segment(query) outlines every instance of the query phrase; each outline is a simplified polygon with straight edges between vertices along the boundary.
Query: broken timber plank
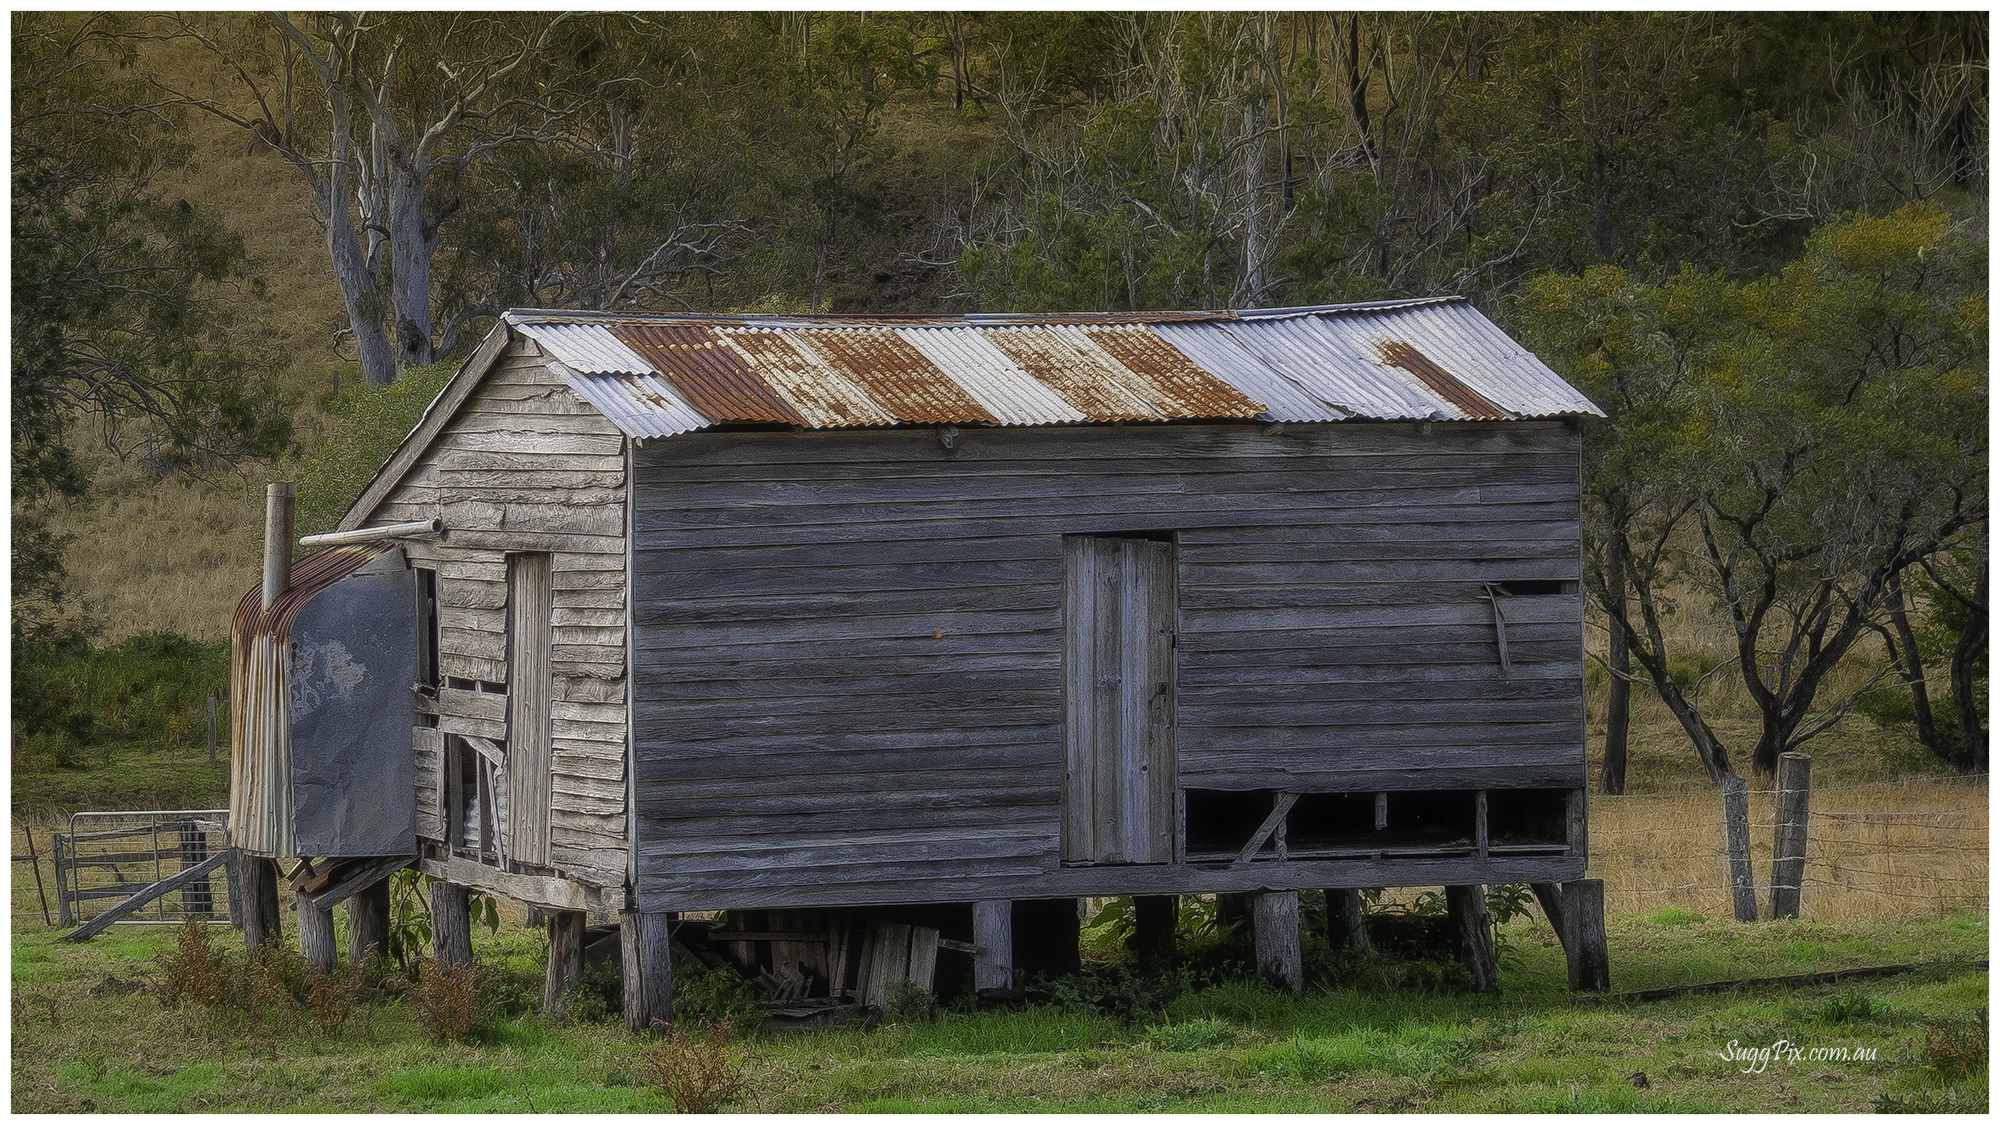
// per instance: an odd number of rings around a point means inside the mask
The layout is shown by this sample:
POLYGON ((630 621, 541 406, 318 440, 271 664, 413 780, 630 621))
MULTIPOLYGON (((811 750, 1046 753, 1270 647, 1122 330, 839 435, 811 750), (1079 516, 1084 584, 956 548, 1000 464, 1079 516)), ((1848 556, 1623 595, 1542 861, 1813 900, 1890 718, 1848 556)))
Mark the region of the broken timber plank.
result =
POLYGON ((1249 862, 1262 847, 1264 843, 1283 823, 1289 812, 1298 799, 1299 794, 1294 792, 1281 792, 1274 801, 1273 811, 1252 835, 1249 841, 1232 862, 1238 864, 1249 862))
POLYGON ((382 857, 352 871, 341 870, 339 880, 330 884, 327 889, 314 893, 300 895, 318 909, 329 910, 399 870, 416 862, 416 855, 382 857))

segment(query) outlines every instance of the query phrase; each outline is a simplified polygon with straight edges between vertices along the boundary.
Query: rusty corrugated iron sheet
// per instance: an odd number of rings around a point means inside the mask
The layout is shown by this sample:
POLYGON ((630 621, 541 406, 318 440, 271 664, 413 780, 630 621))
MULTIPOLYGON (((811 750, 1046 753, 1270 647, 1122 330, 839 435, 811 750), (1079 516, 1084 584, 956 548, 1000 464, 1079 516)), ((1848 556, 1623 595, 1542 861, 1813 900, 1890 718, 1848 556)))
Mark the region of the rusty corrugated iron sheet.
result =
POLYGON ((850 381, 864 390, 877 405, 900 421, 925 424, 992 423, 999 421, 984 406, 901 336, 886 330, 858 328, 802 331, 798 334, 850 381))
POLYGON ((509 323, 533 337, 561 364, 560 375, 631 437, 659 437, 724 423, 778 423, 816 429, 905 424, 1043 424, 1224 419, 1308 422, 1421 420, 1482 421, 1595 414, 1597 408, 1464 302, 1454 297, 1339 306, 1212 312, 936 316, 686 316, 523 311, 508 314, 509 323))
POLYGON ((656 370, 679 390, 689 406, 715 422, 761 422, 804 425, 807 419, 754 372, 746 355, 728 344, 714 328, 704 325, 618 325, 609 329, 611 334, 653 365, 656 370))

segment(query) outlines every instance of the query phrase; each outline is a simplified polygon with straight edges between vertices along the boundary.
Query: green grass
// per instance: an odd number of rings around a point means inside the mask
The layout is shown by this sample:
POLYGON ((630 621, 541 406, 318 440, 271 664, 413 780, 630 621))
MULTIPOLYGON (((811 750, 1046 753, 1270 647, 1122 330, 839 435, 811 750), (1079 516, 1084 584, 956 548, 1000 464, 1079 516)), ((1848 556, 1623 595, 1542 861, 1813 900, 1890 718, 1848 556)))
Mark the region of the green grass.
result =
MULTIPOLYGON (((728 1051, 747 1079, 730 1112, 1091 1112, 1868 1112, 1876 1106, 1965 1110, 1985 1105, 1985 1069, 1967 1070, 1973 1031, 1982 1036, 1988 974, 1966 963, 1986 956, 1986 916, 1964 912, 1938 916, 1751 925, 1647 916, 1609 920, 1614 987, 1629 991, 1690 978, 1741 979, 1800 971, 1799 955, 1814 945, 1835 961, 1868 949, 1871 963, 1932 963, 1919 973, 1823 986, 1684 995, 1650 1004, 1569 995, 1561 955, 1544 923, 1521 918, 1506 929, 1522 956, 1493 996, 1316 989, 1296 998, 1239 982, 1181 995, 1160 1012, 1127 1020, 1052 1007, 942 1014, 932 1020, 737 1040, 728 1051), (1808 1047, 1872 1048, 1875 1062, 1777 1061, 1756 1075, 1719 1056, 1727 1044, 1767 1045, 1782 1039, 1808 1047)), ((131 929, 76 948, 37 928, 16 931, 12 961, 14 1110, 22 1112, 666 1112, 671 1108, 647 1080, 648 1040, 618 1024, 551 1023, 530 1015, 500 1021, 480 1043, 437 1047, 423 1040, 404 1000, 377 996, 334 1036, 291 1022, 163 1008, 152 996, 99 989, 106 979, 143 977, 168 943, 166 931, 131 929)), ((477 937, 480 956, 532 992, 543 938, 536 932, 506 927, 477 937)))

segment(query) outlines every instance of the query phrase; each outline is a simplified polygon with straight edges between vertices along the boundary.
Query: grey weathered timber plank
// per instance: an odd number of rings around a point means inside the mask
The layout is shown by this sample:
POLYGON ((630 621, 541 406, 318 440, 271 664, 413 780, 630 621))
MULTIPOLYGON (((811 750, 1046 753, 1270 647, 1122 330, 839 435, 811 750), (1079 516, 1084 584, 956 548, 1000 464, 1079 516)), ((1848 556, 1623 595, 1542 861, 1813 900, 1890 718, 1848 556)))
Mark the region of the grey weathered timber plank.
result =
POLYGON ((717 558, 705 572, 678 571, 658 573, 642 570, 633 583, 636 602, 687 601, 741 597, 763 598, 834 593, 895 593, 920 590, 935 591, 977 587, 1018 588, 1052 584, 1060 579, 1060 564, 1049 558, 881 564, 803 564, 789 568, 739 567, 743 555, 732 553, 735 557, 717 558))
MULTIPOLYGON (((623 539, 608 536, 522 530, 496 530, 475 526, 461 528, 446 514, 448 532, 455 544, 462 547, 501 551, 534 551, 600 555, 615 559, 621 556, 623 539)), ((574 563, 565 563, 565 569, 574 569, 574 563)))
POLYGON ((1059 651, 1058 614, 1041 611, 1028 615, 1009 615, 1013 620, 995 621, 992 615, 945 615, 922 618, 877 619, 867 622, 871 632, 865 635, 851 624, 829 632, 814 633, 810 628, 789 627, 789 636, 779 633, 783 626, 763 625, 753 630, 730 630, 725 623, 672 629, 635 629, 632 640, 640 671, 674 664, 702 665, 752 660, 840 660, 843 656, 915 658, 972 654, 1023 655, 1032 660, 1059 651))
POLYGON ((443 733, 436 728, 416 727, 411 731, 417 783, 416 831, 418 835, 433 839, 441 838, 444 830, 443 814, 444 780, 443 733))
POLYGON ((670 629, 638 625, 635 646, 642 652, 798 643, 803 646, 894 639, 906 642, 945 639, 938 635, 1048 633, 1047 642, 1053 647, 1059 614, 1055 606, 1022 612, 1004 611, 966 612, 943 610, 922 614, 855 617, 821 621, 812 620, 743 622, 718 621, 677 625, 670 629))
MULTIPOLYGON (((454 583, 481 583, 499 588, 499 600, 495 605, 504 605, 504 561, 500 556, 484 557, 469 557, 468 553, 458 552, 449 553, 438 551, 430 556, 432 565, 437 569, 441 584, 440 599, 442 603, 444 594, 442 587, 446 579, 454 583)), ((465 604, 483 606, 487 604, 484 600, 465 604)))
POLYGON ((615 433, 555 433, 537 432, 524 428, 516 430, 454 431, 449 439, 455 448, 467 450, 520 454, 545 454, 558 457, 585 457, 614 455, 622 449, 623 436, 615 433))
POLYGON ((1544 690, 1573 691, 1577 675, 1574 663, 1565 669, 1533 665, 1503 678, 1495 662, 1471 665, 1415 663, 1352 663, 1337 658, 1337 651, 1312 648, 1273 651, 1264 654, 1208 652, 1188 653, 1191 642, 1183 642, 1181 659, 1184 682, 1209 687, 1234 685, 1319 685, 1331 691, 1372 691, 1382 698, 1422 698, 1459 691, 1461 685, 1475 685, 1500 697, 1534 697, 1544 690))
POLYGON ((299 898, 302 903, 309 903, 319 910, 328 911, 387 878, 395 872, 413 864, 417 857, 413 856, 381 857, 351 872, 339 882, 311 895, 300 894, 299 898))
POLYGON ((972 526, 1033 528, 1053 520, 1073 521, 1086 516, 1113 517, 1132 529, 1132 520, 1157 521, 1156 526, 1209 525, 1224 517, 1229 525, 1266 524, 1283 526, 1302 518, 1317 522, 1374 511, 1400 522, 1422 520, 1442 522, 1493 514, 1488 505, 1567 504, 1573 514, 1577 492, 1552 485, 1461 484, 1448 487, 1367 490, 1270 495, 1186 494, 1176 490, 1115 497, 1092 493, 1070 497, 1044 494, 988 501, 978 506, 979 518, 965 519, 965 503, 933 494, 925 501, 866 504, 830 504, 808 508, 716 508, 659 510, 640 507, 633 524, 639 536, 735 530, 749 536, 779 528, 812 527, 816 534, 839 538, 874 538, 880 525, 935 524, 956 521, 972 526), (854 534, 834 535, 843 526, 854 534))
POLYGON ((1414 425, 1288 424, 1278 438, 1263 435, 1259 424, 1190 425, 1085 431, 1012 429, 987 434, 976 430, 961 430, 960 448, 948 463, 930 430, 799 434, 691 434, 640 449, 635 461, 644 468, 675 466, 716 469, 739 464, 813 466, 906 459, 920 463, 982 464, 1007 461, 1032 462, 1062 455, 1126 462, 1136 459, 1205 460, 1235 456, 1267 457, 1282 453, 1318 457, 1370 452, 1521 450, 1575 451, 1580 437, 1560 421, 1520 421, 1504 424, 1434 425, 1431 434, 1419 434, 1414 425))
MULTIPOLYGON (((506 593, 503 577, 473 579, 450 573, 441 565, 438 593, 438 603, 441 608, 492 611, 504 610, 506 593)), ((502 573, 496 568, 492 573, 502 573)))
POLYGON ((1418 767, 1320 771, 1245 764, 1231 768, 1222 767, 1196 772, 1183 765, 1180 784, 1191 789, 1251 790, 1288 788, 1304 792, 1366 792, 1380 790, 1468 790, 1506 786, 1558 788, 1585 784, 1586 772, 1580 747, 1572 750, 1574 761, 1425 768, 1418 767))
POLYGON ((552 610, 552 621, 556 627, 571 627, 593 630, 616 630, 622 639, 625 620, 625 610, 622 604, 607 606, 586 606, 558 601, 552 610))
MULTIPOLYGON (((1495 747, 1564 744, 1582 739, 1581 725, 1562 721, 1468 724, 1439 724, 1417 723, 1372 726, 1365 734, 1343 734, 1340 726, 1257 724, 1254 719, 1218 708, 1215 714, 1199 724, 1185 715, 1179 732, 1183 754, 1199 754, 1226 747, 1242 752, 1255 749, 1281 751, 1360 743, 1390 751, 1423 751, 1437 746, 1440 736, 1475 739, 1495 747)), ((1448 748, 1455 753, 1466 748, 1462 742, 1453 741, 1448 748)))
POLYGON ((1305 890, 1327 885, 1435 887, 1471 883, 1560 882, 1581 876, 1582 859, 1537 857, 1495 857, 1482 863, 1471 859, 1337 860, 1230 866, 1121 865, 1058 868, 1046 871, 944 872, 932 877, 891 878, 869 882, 830 880, 784 885, 734 886, 725 877, 712 886, 681 887, 659 882, 642 882, 639 893, 641 908, 664 910, 709 910, 733 908, 811 907, 934 902, 961 895, 978 899, 1009 895, 1019 900, 1133 895, 1241 893, 1268 890, 1305 890))
POLYGON ((642 811, 640 819, 650 832, 703 834, 717 847, 726 840, 731 847, 739 837, 767 838, 776 833, 793 834, 921 828, 948 834, 965 831, 1015 830, 1045 816, 1051 848, 1058 829, 1055 822, 1057 807, 1054 787, 1049 788, 1044 800, 1016 805, 912 804, 870 798, 868 807, 853 809, 824 808, 781 815, 747 811, 720 815, 713 805, 707 811, 688 809, 673 814, 642 811))
POLYGON ((511 473, 517 471, 542 472, 585 472, 595 474, 613 474, 622 480, 624 475, 624 458, 622 453, 588 454, 559 454, 508 449, 476 449, 452 445, 448 441, 432 452, 426 464, 441 473, 472 472, 511 473))
POLYGON ((900 537, 863 543, 795 543, 770 546, 751 552, 732 546, 639 551, 638 571, 645 576, 703 576, 720 571, 783 574, 800 567, 833 569, 851 566, 895 566, 907 564, 1006 563, 1037 559, 1053 566, 1060 563, 1060 536, 1055 534, 1032 536, 999 536, 982 539, 933 539, 922 534, 922 527, 910 527, 900 537))
MULTIPOLYGON (((893 815, 929 810, 946 813, 1001 809, 1019 813, 1023 823, 1034 819, 1037 807, 1054 807, 1059 789, 1051 777, 1043 784, 1032 784, 1034 778, 1012 777, 1015 784, 973 788, 941 784, 917 777, 891 778, 870 792, 865 807, 858 807, 851 793, 829 793, 816 787, 802 792, 731 796, 727 801, 686 797, 676 790, 642 793, 636 806, 640 815, 654 819, 739 821, 770 816, 806 816, 835 817, 844 813, 859 818, 879 812, 888 826, 894 826, 893 815)), ((782 829, 785 833, 808 831, 804 823, 782 829)), ((831 821, 828 827, 839 828, 838 821, 831 821)))
POLYGON ((831 591, 763 596, 740 595, 711 599, 634 598, 634 620, 639 629, 721 621, 749 625, 764 621, 791 622, 802 617, 867 620, 890 616, 943 613, 984 613, 1041 609, 1053 612, 1057 604, 1052 583, 1033 585, 993 586, 977 585, 928 590, 866 591, 831 591))
MULTIPOLYGON (((1356 641, 1351 637, 1329 637, 1333 643, 1308 650, 1287 648, 1269 635, 1239 634, 1220 642, 1231 647, 1209 648, 1185 654, 1186 667, 1193 667, 1205 657, 1216 657, 1210 665, 1229 660, 1245 665, 1258 664, 1270 667, 1325 664, 1352 666, 1447 666, 1484 665, 1498 668, 1496 651, 1489 623, 1485 642, 1465 641, 1426 644, 1390 642, 1386 632, 1370 641, 1356 641), (1316 660, 1304 655, 1309 651, 1321 657, 1316 660)), ((1578 641, 1575 626, 1529 626, 1517 631, 1510 624, 1509 637, 1510 662, 1513 668, 1560 662, 1573 671, 1577 664, 1578 641), (1524 639, 1519 635, 1531 628, 1567 634, 1524 639)))
MULTIPOLYGON (((1302 616, 1309 615, 1314 624, 1327 629, 1387 628, 1410 630, 1415 640, 1432 627, 1469 627, 1476 624, 1475 616, 1483 612, 1491 629, 1491 607, 1477 598, 1475 588, 1467 582, 1465 600, 1421 605, 1321 604, 1308 610, 1241 608, 1219 609, 1185 606, 1182 620, 1189 632, 1206 631, 1298 630, 1302 616)), ((1575 629, 1573 617, 1577 604, 1573 596, 1509 598, 1505 603, 1510 634, 1514 625, 1553 624, 1575 629)))
POLYGON ((548 860, 548 822, 553 752, 552 741, 550 648, 550 558, 547 554, 527 553, 509 558, 509 663, 514 673, 507 700, 509 815, 508 843, 511 857, 523 863, 545 865, 548 860))
POLYGON ((622 887, 610 888, 561 878, 510 873, 454 856, 446 859, 422 859, 419 865, 424 874, 471 888, 498 893, 530 905, 552 910, 617 910, 624 896, 622 887))
POLYGON ((1354 705, 1373 700, 1377 705, 1404 703, 1424 704, 1474 699, 1497 704, 1522 701, 1559 702, 1578 700, 1583 695, 1574 675, 1567 679, 1543 678, 1504 682, 1504 686, 1470 677, 1456 679, 1432 678, 1399 685, 1380 681, 1284 683, 1264 674, 1254 678, 1226 679, 1220 669, 1214 677, 1188 677, 1192 682, 1181 694, 1189 706, 1286 704, 1297 703, 1354 705))
POLYGON ((440 622, 439 645, 441 655, 447 653, 481 660, 504 661, 504 634, 451 626, 440 622))
POLYGON ((662 780, 671 776, 671 790, 662 785, 658 799, 711 800, 725 793, 749 797, 787 794, 799 791, 797 780, 811 762, 820 765, 811 791, 836 796, 886 792, 911 783, 939 789, 1004 787, 1033 779, 1054 783, 1055 773, 1038 776, 1036 772, 1060 765, 1060 749, 1053 742, 985 750, 973 761, 948 745, 924 752, 888 757, 846 755, 830 759, 826 754, 782 755, 762 753, 752 745, 745 753, 762 759, 746 767, 715 759, 735 756, 709 755, 702 761, 706 769, 683 768, 676 763, 645 760, 642 774, 657 768, 662 780))
POLYGON ((1060 671, 1059 653, 913 653, 890 657, 821 658, 785 660, 649 663, 638 670, 635 680, 641 695, 648 699, 699 698, 771 699, 787 697, 795 693, 820 694, 841 683, 865 681, 881 685, 876 694, 901 694, 944 676, 987 684, 1039 685, 1060 671))
POLYGON ((574 625, 558 625, 553 627, 550 634, 553 644, 569 647, 582 646, 596 646, 613 652, 624 647, 625 628, 622 622, 614 626, 606 627, 594 627, 574 625))
MULTIPOLYGON (((1564 500, 1516 502, 1498 498, 1467 498, 1464 507, 1446 509, 1433 505, 1412 505, 1408 497, 1384 497, 1374 506, 1333 505, 1312 509, 1216 501, 1209 507, 1196 508, 1167 502, 1141 509, 1058 512, 1013 518, 985 514, 955 518, 936 514, 921 526, 936 539, 981 538, 1011 534, 1112 534, 1137 528, 1276 527, 1323 520, 1403 526, 1412 520, 1440 521, 1448 515, 1469 522, 1575 518, 1577 504, 1574 496, 1564 500)), ((882 513, 883 522, 861 522, 830 510, 825 523, 807 524, 775 521, 710 527, 685 524, 663 528, 635 525, 636 544, 646 551, 723 545, 746 546, 780 545, 810 539, 835 543, 858 543, 905 537, 916 513, 882 513)))
POLYGON ((505 676, 505 664, 498 660, 473 656, 451 651, 440 651, 440 675, 476 680, 501 681, 505 676))
POLYGON ((832 675, 810 675, 781 662, 758 676, 736 668, 719 678, 702 671, 697 677, 675 675, 687 666, 654 666, 640 680, 641 697, 650 702, 774 701, 848 695, 874 697, 950 694, 973 694, 1045 691, 1059 684, 1055 660, 1044 660, 1024 667, 1017 657, 1006 661, 985 660, 989 667, 977 669, 954 668, 919 660, 909 660, 894 674, 873 674, 866 668, 857 668, 855 676, 845 679, 832 675))
POLYGON ((1052 822, 1043 817, 1023 816, 1016 823, 967 824, 948 834, 927 827, 895 826, 876 828, 833 827, 819 832, 778 832, 734 843, 725 851, 719 851, 706 841, 672 836, 642 838, 639 854, 651 858, 673 857, 706 870, 748 870, 771 866, 802 866, 913 862, 1037 854, 1046 848, 1053 858, 1052 840, 1047 839, 1052 822), (872 850, 882 858, 862 860, 872 850))
POLYGON ((552 775, 552 797, 569 797, 595 805, 609 803, 615 808, 622 809, 624 804, 625 786, 622 776, 608 779, 593 778, 558 772, 552 775))
POLYGON ((539 414, 517 410, 497 410, 491 408, 498 402, 489 402, 475 395, 460 412, 449 430, 454 440, 471 435, 496 434, 551 437, 578 436, 620 438, 620 431, 600 414, 593 411, 587 413, 555 412, 539 414))
MULTIPOLYGON (((1053 698, 1044 707, 1032 704, 965 707, 948 698, 932 700, 921 697, 897 697, 899 711, 878 715, 870 721, 870 731, 902 731, 936 727, 947 716, 963 730, 984 726, 1025 726, 1045 724, 1056 716, 1053 698)), ((692 709, 642 701, 634 707, 634 721, 644 727, 653 724, 673 724, 696 721, 702 722, 702 734, 709 739, 753 738, 774 729, 770 716, 743 715, 740 707, 710 707, 697 716, 692 709)), ((802 704, 793 708, 792 721, 803 727, 813 726, 814 715, 802 704)), ((871 713, 869 706, 837 708, 844 713, 871 713)))
POLYGON ((468 690, 445 687, 438 689, 439 714, 504 722, 507 714, 507 695, 489 692, 468 690))
MULTIPOLYGON (((1366 702, 1316 700, 1307 693, 1240 690, 1233 692, 1218 690, 1197 702, 1192 700, 1182 708, 1181 722, 1188 727, 1216 728, 1246 720, 1245 709, 1251 709, 1272 724, 1324 727, 1427 726, 1481 727, 1490 724, 1547 723, 1583 720, 1583 702, 1580 692, 1568 699, 1478 699, 1366 702)), ((1351 741, 1368 737, 1357 732, 1347 740, 1351 741)))
POLYGON ((446 734, 469 736, 498 741, 507 739, 506 722, 489 719, 458 715, 444 714, 439 716, 439 730, 446 734))
MULTIPOLYGON (((1284 572, 1296 569, 1290 565, 1254 564, 1239 568, 1242 582, 1217 583, 1184 583, 1183 608, 1217 616, 1236 610, 1292 609, 1313 615, 1326 610, 1356 607, 1455 606, 1470 596, 1475 598, 1488 580, 1576 581, 1578 573, 1574 557, 1515 567, 1490 566, 1480 563, 1450 563, 1431 566, 1432 579, 1417 574, 1377 581, 1312 581, 1284 572)), ((1576 593, 1507 597, 1503 603, 1508 610, 1534 603, 1561 601, 1572 612, 1579 597, 1576 593)), ((1424 569, 1424 564, 1412 564, 1412 570, 1424 569)))
POLYGON ((506 621, 504 606, 500 608, 476 608, 445 603, 441 601, 439 607, 440 627, 445 630, 504 636, 506 621))
POLYGON ((856 761, 847 755, 920 753, 935 767, 942 752, 949 761, 969 766, 1038 762, 1048 747, 1054 749, 1051 759, 1059 768, 1061 728, 1058 715, 1050 714, 1035 722, 1006 726, 984 724, 960 730, 944 730, 931 726, 894 731, 848 731, 817 729, 761 732, 753 736, 733 738, 721 735, 699 738, 684 732, 674 739, 642 738, 635 743, 635 761, 683 772, 690 776, 734 775, 733 767, 703 772, 702 765, 727 756, 717 742, 728 742, 767 758, 781 754, 803 755, 801 763, 818 763, 819 772, 837 772, 856 761))

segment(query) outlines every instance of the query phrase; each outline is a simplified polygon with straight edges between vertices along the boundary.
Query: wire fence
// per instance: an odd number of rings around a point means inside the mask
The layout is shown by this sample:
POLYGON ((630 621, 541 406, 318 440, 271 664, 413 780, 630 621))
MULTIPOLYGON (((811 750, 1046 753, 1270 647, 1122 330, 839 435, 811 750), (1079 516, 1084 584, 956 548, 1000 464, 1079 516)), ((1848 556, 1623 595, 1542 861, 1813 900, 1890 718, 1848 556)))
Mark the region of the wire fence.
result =
MULTIPOLYGON (((1801 887, 1801 917, 1858 917, 1985 907, 1989 884, 1989 813, 1985 780, 1953 775, 1811 788, 1805 869, 1801 887)), ((1721 793, 1712 789, 1665 796, 1592 797, 1590 816, 1590 874, 1605 881, 1607 908, 1614 913, 1649 914, 1670 908, 1728 917, 1732 913, 1721 793)), ((1750 790, 1752 871, 1761 914, 1768 915, 1777 790, 1750 790)))
MULTIPOLYGON (((120 905, 139 891, 203 864, 228 849, 225 810, 153 810, 114 812, 81 812, 55 824, 13 826, 13 926, 79 926, 120 905)), ((219 867, 149 901, 113 924, 173 925, 191 916, 231 922, 236 895, 229 883, 230 868, 219 867)))

